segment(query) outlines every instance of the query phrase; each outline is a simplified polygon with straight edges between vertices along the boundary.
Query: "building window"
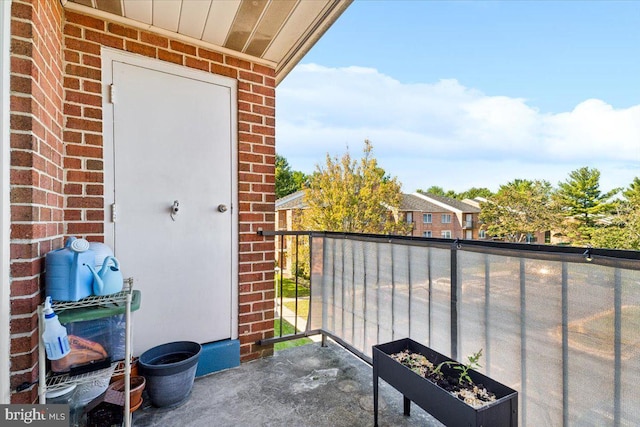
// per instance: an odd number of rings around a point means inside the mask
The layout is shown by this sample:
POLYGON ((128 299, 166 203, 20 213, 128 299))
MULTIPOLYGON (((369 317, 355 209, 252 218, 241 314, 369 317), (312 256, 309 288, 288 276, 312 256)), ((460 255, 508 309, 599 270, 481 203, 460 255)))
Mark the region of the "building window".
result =
POLYGON ((473 235, 472 230, 466 230, 465 233, 465 239, 473 239, 473 235))
POLYGON ((432 214, 430 213, 425 213, 427 214, 423 214, 423 223, 428 224, 432 223, 432 214))
POLYGON ((423 237, 431 238, 432 236, 432 231, 424 231, 423 233, 423 237))
POLYGON ((441 233, 441 237, 444 238, 450 239, 451 237, 451 231, 447 231, 449 230, 445 231, 442 231, 441 233))
POLYGON ((413 213, 411 212, 407 212, 406 215, 406 222, 410 224, 411 223, 413 222, 413 213))
POLYGON ((443 224, 447 223, 451 223, 451 214, 442 214, 442 222, 443 224))
POLYGON ((479 230, 479 238, 481 239, 485 239, 486 237, 486 231, 484 230, 479 230))

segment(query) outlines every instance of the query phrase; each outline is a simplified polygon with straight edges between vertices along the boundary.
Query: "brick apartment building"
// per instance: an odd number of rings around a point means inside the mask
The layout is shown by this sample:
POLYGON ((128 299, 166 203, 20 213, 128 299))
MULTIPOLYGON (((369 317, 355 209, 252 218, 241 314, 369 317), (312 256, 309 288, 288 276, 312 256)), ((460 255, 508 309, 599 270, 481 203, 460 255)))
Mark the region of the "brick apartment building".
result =
POLYGON ((404 195, 400 208, 406 222, 413 224, 411 236, 424 237, 460 239, 485 239, 484 231, 480 229, 479 218, 480 208, 471 203, 450 198, 431 194, 414 193, 404 195))
MULTIPOLYGON (((413 194, 404 194, 399 211, 402 218, 408 223, 413 223, 412 236, 441 238, 484 239, 484 233, 480 228, 478 217, 480 212, 479 205, 474 205, 472 201, 462 201, 440 196, 415 193, 413 194)), ((294 230, 295 225, 300 211, 305 209, 304 198, 304 191, 298 191, 276 201, 276 222, 278 230, 294 230)))

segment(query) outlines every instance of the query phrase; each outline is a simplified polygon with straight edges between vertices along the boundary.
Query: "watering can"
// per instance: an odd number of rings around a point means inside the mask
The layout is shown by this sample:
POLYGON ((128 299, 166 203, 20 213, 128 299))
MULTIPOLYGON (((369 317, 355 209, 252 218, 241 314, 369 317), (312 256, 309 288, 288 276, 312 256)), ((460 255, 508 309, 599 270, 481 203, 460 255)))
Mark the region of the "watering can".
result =
POLYGON ((123 277, 119 268, 119 264, 116 258, 108 255, 103 261, 101 269, 97 272, 95 270, 91 265, 87 264, 86 265, 93 275, 93 294, 100 296, 109 295, 121 291, 123 287, 123 277), (113 262, 113 266, 109 265, 113 262))

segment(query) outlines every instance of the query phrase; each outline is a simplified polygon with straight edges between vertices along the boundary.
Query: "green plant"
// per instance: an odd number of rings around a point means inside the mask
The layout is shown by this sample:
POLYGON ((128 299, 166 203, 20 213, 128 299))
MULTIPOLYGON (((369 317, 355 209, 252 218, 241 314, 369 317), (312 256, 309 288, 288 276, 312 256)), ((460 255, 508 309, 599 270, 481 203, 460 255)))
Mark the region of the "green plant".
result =
POLYGON ((469 370, 474 369, 480 368, 479 360, 482 355, 482 348, 479 351, 467 357, 468 361, 465 365, 458 362, 452 361, 447 361, 440 363, 437 367, 433 369, 433 373, 438 376, 442 375, 441 369, 443 365, 452 366, 456 370, 460 371, 459 378, 458 380, 459 384, 463 384, 465 381, 470 384, 474 384, 472 380, 468 374, 469 370))

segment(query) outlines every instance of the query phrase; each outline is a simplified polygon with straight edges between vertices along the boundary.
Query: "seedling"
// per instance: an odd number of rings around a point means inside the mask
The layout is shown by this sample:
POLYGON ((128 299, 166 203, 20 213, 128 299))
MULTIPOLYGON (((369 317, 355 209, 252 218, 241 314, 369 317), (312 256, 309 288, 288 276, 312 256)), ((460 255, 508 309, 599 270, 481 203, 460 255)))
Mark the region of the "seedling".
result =
POLYGON ((458 382, 461 386, 465 381, 470 384, 474 384, 473 383, 472 379, 468 376, 468 370, 480 368, 479 360, 482 355, 482 348, 479 351, 469 356, 467 356, 468 362, 467 364, 463 364, 453 361, 446 361, 439 364, 432 372, 440 377, 442 374, 441 369, 443 365, 452 366, 456 370, 460 371, 458 382))

